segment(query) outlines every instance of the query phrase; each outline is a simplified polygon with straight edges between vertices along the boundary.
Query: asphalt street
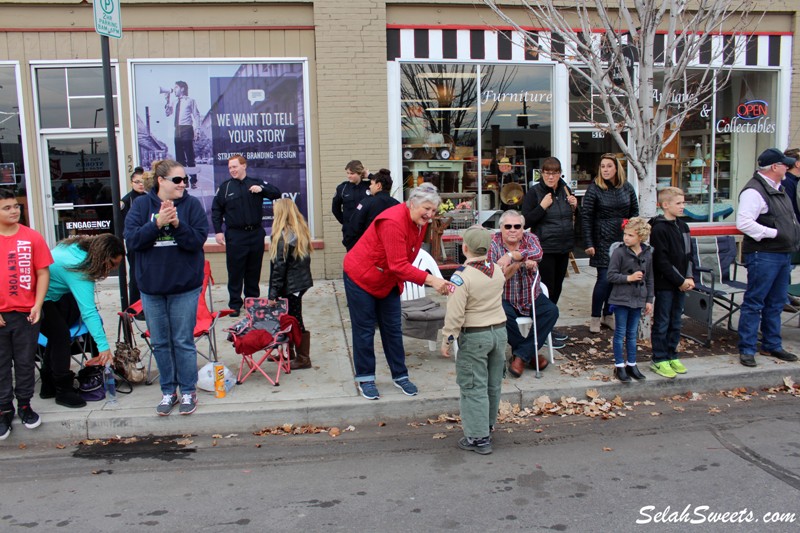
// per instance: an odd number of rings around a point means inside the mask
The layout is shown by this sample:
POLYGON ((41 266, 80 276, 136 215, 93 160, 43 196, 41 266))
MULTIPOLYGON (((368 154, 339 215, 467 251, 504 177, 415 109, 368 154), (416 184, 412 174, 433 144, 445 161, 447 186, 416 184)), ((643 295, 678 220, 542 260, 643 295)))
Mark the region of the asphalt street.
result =
POLYGON ((425 419, 366 423, 332 438, 328 433, 292 436, 216 435, 183 435, 118 443, 97 440, 82 444, 53 441, 6 449, 0 459, 0 529, 7 531, 368 531, 611 531, 799 531, 800 523, 800 397, 761 391, 757 396, 706 394, 696 401, 678 400, 631 403, 624 416, 608 420, 575 416, 541 418, 500 425, 494 435, 494 454, 483 456, 455 447, 461 430, 455 422, 425 423, 425 419))

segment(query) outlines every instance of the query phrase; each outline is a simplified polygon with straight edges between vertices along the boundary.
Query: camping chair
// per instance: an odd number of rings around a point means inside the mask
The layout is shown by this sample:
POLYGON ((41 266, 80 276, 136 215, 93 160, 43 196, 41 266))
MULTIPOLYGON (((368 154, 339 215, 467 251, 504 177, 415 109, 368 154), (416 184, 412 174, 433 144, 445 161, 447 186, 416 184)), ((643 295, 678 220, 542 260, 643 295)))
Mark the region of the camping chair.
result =
MULTIPOLYGON (((438 332, 444 325, 446 309, 426 295, 425 285, 419 285, 406 281, 401 298, 401 314, 403 335, 414 338, 428 340, 429 351, 435 351, 438 332)), ((437 277, 442 277, 441 273, 436 262, 430 254, 424 250, 420 249, 412 265, 437 277)))
POLYGON ((710 236, 708 237, 692 237, 692 254, 695 288, 686 293, 684 314, 705 324, 706 328, 705 338, 691 336, 682 331, 682 336, 693 340, 707 347, 711 345, 713 328, 726 321, 728 330, 736 331, 732 323, 732 317, 741 307, 735 300, 736 295, 745 293, 747 283, 736 281, 737 272, 740 265, 736 260, 737 254, 736 239, 732 236, 710 236), (723 316, 714 320, 714 307, 721 307, 724 311, 723 316))
MULTIPOLYGON (((533 327, 535 343, 538 348, 538 340, 536 326, 535 293, 536 284, 539 279, 539 272, 537 269, 531 291, 532 317, 518 317, 516 320, 520 333, 523 337, 527 336, 533 327)), ((549 332, 545 343, 549 351, 549 360, 552 365, 554 362, 554 353, 552 345, 552 336, 549 332)), ((540 378, 541 375, 539 367, 538 350, 534 357, 536 372, 535 377, 540 378)), ((544 283, 539 283, 542 293, 549 298, 549 291, 544 283)))
MULTIPOLYGON (((228 309, 213 312, 213 304, 211 292, 211 287, 214 282, 209 261, 205 260, 204 265, 204 277, 196 311, 196 324, 193 332, 194 340, 196 347, 203 339, 209 343, 206 353, 197 348, 197 353, 210 362, 218 362, 215 328, 217 320, 234 312, 228 309)), ((151 385, 158 375, 150 376, 153 359, 153 352, 150 340, 150 334, 146 327, 142 327, 135 317, 141 314, 143 310, 141 300, 131 305, 128 309, 118 313, 120 320, 124 320, 129 326, 133 325, 138 331, 139 335, 144 341, 148 351, 147 357, 148 361, 147 365, 148 377, 146 384, 151 385)))
POLYGON ((237 385, 243 384, 252 373, 258 372, 275 386, 279 386, 281 372, 291 374, 289 355, 292 330, 292 325, 287 323, 284 317, 288 317, 288 300, 280 299, 274 304, 270 305, 268 299, 248 297, 243 303, 248 315, 228 329, 230 333, 229 339, 233 341, 236 352, 243 355, 236 381, 237 385), (261 367, 267 361, 278 363, 274 378, 261 367), (264 344, 249 339, 267 339, 264 344), (257 360, 255 354, 263 351, 257 360))
MULTIPOLYGON (((790 307, 794 310, 790 316, 781 323, 784 325, 796 318, 798 319, 798 327, 800 327, 800 307, 792 304, 788 304, 788 307, 790 307)), ((796 298, 800 298, 800 283, 790 284, 788 288, 788 294, 796 298)), ((792 265, 796 265, 800 264, 800 252, 796 252, 792 254, 792 265)))
MULTIPOLYGON (((70 338, 71 356, 74 361, 82 368, 87 360, 96 355, 97 350, 94 342, 83 320, 79 318, 78 322, 70 327, 70 338)), ((44 358, 44 352, 48 343, 48 339, 43 334, 39 333, 38 340, 38 345, 36 357, 40 364, 44 358)))

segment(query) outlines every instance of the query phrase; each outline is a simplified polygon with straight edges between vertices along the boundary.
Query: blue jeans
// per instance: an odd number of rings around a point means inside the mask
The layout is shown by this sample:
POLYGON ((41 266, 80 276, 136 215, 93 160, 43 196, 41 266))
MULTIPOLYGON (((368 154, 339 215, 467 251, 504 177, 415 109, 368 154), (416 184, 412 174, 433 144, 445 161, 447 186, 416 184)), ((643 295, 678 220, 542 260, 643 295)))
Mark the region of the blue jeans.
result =
POLYGON ((611 314, 609 307, 608 300, 610 296, 612 286, 607 282, 607 275, 608 267, 604 268, 596 268, 597 276, 596 282, 593 288, 591 306, 591 317, 600 317, 602 312, 603 316, 611 314))
POLYGON ((678 290, 661 290, 655 292, 655 301, 653 309, 653 317, 651 329, 651 339, 653 355, 652 359, 653 364, 678 358, 676 351, 680 340, 681 326, 685 300, 685 293, 678 290))
POLYGON ((502 305, 507 317, 506 328, 508 343, 511 347, 513 355, 529 363, 546 341, 558 319, 559 313, 557 306, 548 299, 544 294, 540 293, 535 301, 536 329, 531 328, 526 338, 521 335, 516 318, 526 316, 516 310, 508 300, 502 299, 502 305), (538 339, 538 346, 533 342, 538 339))
POLYGON ((790 279, 791 263, 791 254, 787 253, 754 252, 744 254, 744 262, 747 269, 747 287, 740 310, 739 329, 739 353, 752 355, 756 354, 759 325, 762 335, 761 348, 766 351, 778 351, 782 349, 781 328, 781 315, 785 301, 790 279))
POLYGON ((181 394, 189 394, 195 392, 197 379, 197 354, 193 334, 196 323, 196 313, 201 287, 180 294, 160 295, 152 295, 141 293, 142 302, 151 339, 151 345, 160 375, 160 385, 163 394, 175 394, 179 386, 181 394))
POLYGON ((632 308, 620 305, 614 305, 615 323, 615 329, 613 339, 613 346, 615 365, 620 367, 626 363, 633 365, 636 361, 638 330, 639 321, 641 317, 642 308, 632 308), (625 345, 626 358, 623 354, 623 345, 625 345))
POLYGON ((402 335, 400 295, 396 287, 384 298, 377 298, 362 289, 344 273, 345 290, 351 321, 353 344, 353 359, 356 382, 375 381, 375 368, 374 335, 376 323, 379 328, 384 353, 391 372, 392 379, 396 381, 409 376, 405 361, 405 354, 402 335))

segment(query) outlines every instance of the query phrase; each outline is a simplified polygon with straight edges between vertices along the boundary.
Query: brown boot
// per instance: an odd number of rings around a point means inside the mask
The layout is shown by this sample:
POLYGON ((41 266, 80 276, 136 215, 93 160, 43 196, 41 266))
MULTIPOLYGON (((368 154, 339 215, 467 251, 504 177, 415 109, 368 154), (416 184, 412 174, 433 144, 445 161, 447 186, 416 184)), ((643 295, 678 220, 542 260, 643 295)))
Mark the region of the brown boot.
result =
POLYGON ((294 370, 311 368, 310 351, 310 331, 302 332, 302 336, 300 345, 296 347, 296 356, 295 360, 291 362, 290 369, 294 370))

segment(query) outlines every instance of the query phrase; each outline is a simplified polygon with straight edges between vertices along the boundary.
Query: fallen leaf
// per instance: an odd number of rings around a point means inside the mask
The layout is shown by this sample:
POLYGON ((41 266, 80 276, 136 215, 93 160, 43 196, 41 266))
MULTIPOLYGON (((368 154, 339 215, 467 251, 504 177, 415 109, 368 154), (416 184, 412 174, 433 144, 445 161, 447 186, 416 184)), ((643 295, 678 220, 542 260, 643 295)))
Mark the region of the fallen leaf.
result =
POLYGON ((223 438, 227 439, 231 438, 238 437, 238 434, 232 433, 227 435, 223 438))
POLYGON ((675 406, 674 405, 673 410, 680 412, 684 412, 685 410, 685 408, 680 406, 675 406))
POLYGON ((447 434, 443 433, 437 433, 433 435, 433 439, 438 439, 436 440, 448 438, 447 437, 447 434))
POLYGON ((57 444, 54 446, 58 449, 64 449, 66 446, 63 444, 57 444))
POLYGON ((256 446, 254 447, 258 448, 260 448, 263 446, 259 443, 254 445, 256 446))
POLYGON ((212 447, 214 447, 218 445, 218 441, 215 439, 213 440, 212 441, 212 447))
POLYGON ((387 425, 386 424, 385 422, 379 422, 378 425, 379 427, 383 427, 387 425))
POLYGON ((284 424, 282 427, 283 431, 287 433, 289 433, 292 431, 293 427, 293 425, 291 424, 284 424))
POLYGON ((662 413, 660 412, 650 412, 651 416, 661 416, 662 413))
POLYGON ((213 439, 219 439, 224 437, 220 434, 214 434, 210 437, 213 439))
POLYGON ((356 430, 355 426, 351 425, 350 425, 343 431, 354 432, 356 430))
POLYGON ((783 378, 784 385, 788 388, 791 389, 795 386, 792 376, 787 376, 783 378))
POLYGON ((19 449, 26 449, 27 447, 28 446, 24 443, 20 443, 18 446, 19 449))
POLYGON ((595 389, 586 389, 586 394, 589 398, 594 399, 598 397, 599 396, 599 392, 595 389))
POLYGON ((193 443, 193 440, 186 438, 182 439, 180 439, 176 441, 176 445, 177 444, 181 446, 187 446, 193 443))
POLYGON ((328 432, 328 434, 332 437, 337 437, 341 434, 341 430, 337 427, 332 427, 328 432))
POLYGON ((540 428, 537 428, 533 430, 535 431, 533 432, 537 433, 541 433, 544 431, 540 428))
POLYGON ((609 452, 613 451, 613 448, 609 447, 604 447, 601 449, 605 452, 609 452))

